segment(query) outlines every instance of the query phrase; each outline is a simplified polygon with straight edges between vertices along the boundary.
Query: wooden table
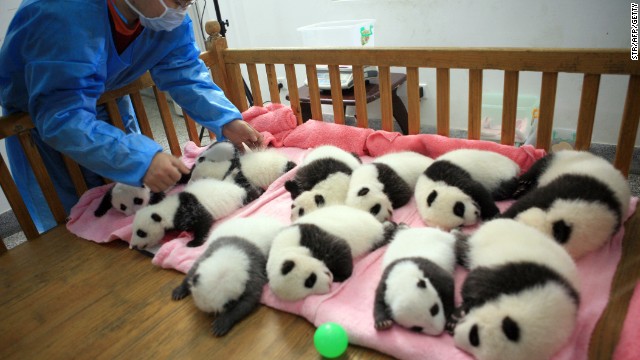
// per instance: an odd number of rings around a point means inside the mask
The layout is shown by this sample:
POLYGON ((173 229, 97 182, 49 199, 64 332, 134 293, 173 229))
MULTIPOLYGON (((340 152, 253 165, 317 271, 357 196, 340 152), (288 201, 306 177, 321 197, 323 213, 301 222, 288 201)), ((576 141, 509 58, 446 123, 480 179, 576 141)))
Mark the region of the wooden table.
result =
MULTIPOLYGON (((392 99, 393 115, 402 130, 403 134, 408 134, 408 114, 405 105, 397 94, 397 90, 402 84, 406 82, 406 74, 400 73, 391 73, 390 77, 392 89, 392 99)), ((309 91, 308 86, 303 86, 298 89, 300 99, 301 113, 304 122, 311 118, 311 111, 309 91)), ((370 79, 366 85, 366 98, 367 104, 380 98, 379 79, 377 78, 370 79)), ((355 106, 354 88, 343 89, 343 106, 346 112, 346 106, 355 106)), ((331 94, 329 90, 322 90, 320 96, 321 104, 332 104, 331 94)), ((286 99, 289 100, 288 94, 286 99)))

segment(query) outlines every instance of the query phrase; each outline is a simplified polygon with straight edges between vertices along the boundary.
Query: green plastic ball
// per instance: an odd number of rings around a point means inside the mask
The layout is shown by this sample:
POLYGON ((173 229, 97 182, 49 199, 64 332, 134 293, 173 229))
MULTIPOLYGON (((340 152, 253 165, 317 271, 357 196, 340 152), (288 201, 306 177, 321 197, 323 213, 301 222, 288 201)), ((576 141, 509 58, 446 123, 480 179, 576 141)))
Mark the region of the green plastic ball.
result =
POLYGON ((348 345, 348 335, 344 328, 339 324, 332 322, 328 322, 320 325, 316 330, 314 336, 314 344, 318 352, 323 356, 327 358, 334 358, 338 357, 344 353, 348 345))

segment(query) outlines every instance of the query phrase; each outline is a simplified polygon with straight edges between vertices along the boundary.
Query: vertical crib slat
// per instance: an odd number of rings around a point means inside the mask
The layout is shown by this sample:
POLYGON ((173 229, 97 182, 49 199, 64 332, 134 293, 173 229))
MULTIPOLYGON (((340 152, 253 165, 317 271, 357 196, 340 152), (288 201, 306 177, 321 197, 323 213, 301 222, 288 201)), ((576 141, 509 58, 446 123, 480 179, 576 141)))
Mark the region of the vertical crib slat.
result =
POLYGON ((150 124, 140 92, 137 92, 130 94, 131 99, 134 110, 140 126, 141 133, 152 139, 153 139, 153 135, 152 130, 150 124))
POLYGON ((115 99, 113 99, 106 102, 106 107, 108 115, 111 120, 113 125, 117 127, 123 131, 125 130, 124 127, 123 121, 120 113, 115 99))
POLYGON ((436 71, 437 93, 437 134, 448 137, 450 128, 450 68, 438 68, 436 71))
POLYGON ((322 113, 322 109, 320 99, 319 87, 318 83, 316 66, 307 64, 306 67, 307 80, 309 89, 310 102, 311 112, 311 119, 323 121, 322 113))
POLYGON ((578 150, 588 150, 590 147, 595 116, 601 74, 585 74, 583 80, 583 84, 576 133, 576 139, 575 148, 578 150))
POLYGON ((278 85, 277 80, 277 76, 276 69, 274 64, 265 64, 270 95, 271 101, 273 103, 281 103, 278 85))
POLYGON ((156 101, 167 139, 170 150, 173 155, 178 157, 182 155, 179 142, 173 122, 170 109, 167 100, 166 95, 155 86, 153 86, 153 90, 156 98, 156 101))
POLYGON ((201 146, 201 143, 197 129, 194 121, 183 109, 182 112, 185 123, 185 125, 189 139, 197 145, 195 146, 201 146))
POLYGON ((0 186, 6 197, 9 204, 15 215, 26 238, 30 240, 36 238, 39 234, 36 228, 16 185, 2 156, 0 156, 0 186))
POLYGON ((518 71, 505 71, 504 78, 503 103, 503 108, 501 132, 501 143, 507 145, 514 145, 516 120, 518 91, 519 75, 518 71))
POLYGON ((393 120, 392 96, 391 91, 390 68, 389 66, 380 66, 378 70, 379 70, 379 83, 381 106, 381 112, 382 120, 381 124, 383 130, 388 131, 394 131, 393 120))
POLYGON ((289 91, 290 106, 295 115, 297 119, 297 124, 302 124, 302 118, 300 104, 300 99, 298 91, 297 78, 294 64, 285 64, 285 69, 287 80, 287 84, 289 91))
POLYGON ((337 124, 345 124, 344 114, 344 110, 342 90, 341 86, 339 66, 337 65, 328 65, 329 70, 331 90, 332 104, 333 105, 334 121, 337 124))
POLYGON ((364 78, 363 66, 356 66, 354 65, 352 69, 353 74, 354 78, 354 96, 356 104, 356 116, 357 126, 363 128, 368 128, 368 116, 367 109, 366 90, 366 86, 364 78))
POLYGON ((88 189, 81 170, 79 165, 69 157, 63 154, 61 154, 66 167, 72 181, 78 197, 82 196, 88 189))
POLYGON ((260 87, 260 83, 257 70, 256 64, 250 64, 246 64, 247 70, 249 77, 250 82, 250 86, 254 102, 255 105, 259 106, 263 106, 263 101, 260 87))
POLYGON ((236 106, 240 112, 245 112, 248 108, 248 104, 244 87, 244 82, 239 64, 226 64, 226 70, 228 77, 228 86, 230 95, 231 93, 230 99, 236 106))
POLYGON ((469 100, 468 123, 468 139, 478 140, 481 136, 481 115, 482 93, 482 88, 483 76, 482 69, 469 69, 469 100))
POLYGON ((618 140, 614 165, 618 169, 627 177, 628 177, 631 162, 634 148, 634 144, 640 120, 640 75, 631 75, 629 81, 627 93, 620 127, 618 140))
POLYGON ((419 73, 417 67, 406 67, 407 81, 408 112, 408 134, 412 135, 420 133, 420 109, 419 86, 419 73))
POLYGON ((557 84, 558 72, 544 72, 542 76, 542 80, 540 102, 540 107, 537 134, 537 140, 536 147, 548 151, 550 150, 552 133, 553 121, 557 84))
POLYGON ((225 65, 223 53, 228 47, 228 45, 225 37, 216 38, 214 43, 208 42, 208 45, 213 45, 212 48, 208 46, 209 53, 214 52, 213 63, 210 67, 210 71, 213 80, 223 91, 230 100, 235 96, 231 87, 227 74, 228 69, 225 65))
POLYGON ((17 135, 23 148, 25 154, 33 171, 35 177, 39 185, 56 222, 60 224, 64 223, 66 218, 66 213, 57 193, 54 187, 53 182, 47 171, 42 158, 38 151, 36 146, 29 132, 22 132, 17 135))

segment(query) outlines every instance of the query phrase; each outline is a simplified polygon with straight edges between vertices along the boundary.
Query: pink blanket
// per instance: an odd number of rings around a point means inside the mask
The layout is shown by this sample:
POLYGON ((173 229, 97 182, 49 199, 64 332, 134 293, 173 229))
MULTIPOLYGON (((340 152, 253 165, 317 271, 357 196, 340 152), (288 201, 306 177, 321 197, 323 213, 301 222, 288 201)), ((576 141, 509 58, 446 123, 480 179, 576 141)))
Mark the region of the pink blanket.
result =
MULTIPOLYGON (((377 332, 373 326, 373 301, 376 287, 381 274, 381 260, 385 247, 356 260, 353 276, 343 283, 334 283, 331 293, 320 296, 311 296, 301 301, 293 302, 280 301, 266 287, 261 300, 265 305, 302 316, 316 326, 328 321, 340 322, 348 332, 351 343, 375 349, 401 359, 470 359, 468 355, 454 347, 451 336, 444 334, 436 338, 414 333, 395 326, 387 331, 377 332)), ((321 139, 333 144, 338 140, 348 149, 359 154, 373 153, 377 156, 389 151, 411 149, 433 156, 458 147, 483 148, 501 152, 515 160, 524 171, 535 160, 544 155, 542 151, 527 147, 515 148, 487 142, 452 139, 431 135, 400 136, 390 133, 311 121, 291 130, 282 130, 282 124, 277 125, 281 144, 298 147, 283 147, 277 149, 297 164, 309 152, 307 148, 321 144, 321 139)), ((553 359, 586 359, 590 334, 606 304, 613 274, 620 257, 623 230, 619 231, 606 246, 580 260, 578 266, 583 285, 577 326, 570 340, 553 359)), ((118 239, 130 241, 133 216, 126 217, 112 209, 103 217, 97 219, 92 215, 110 184, 88 191, 72 210, 67 226, 70 231, 83 238, 97 242, 106 242, 118 239)), ((295 175, 295 169, 275 181, 261 197, 216 223, 214 227, 230 218, 261 214, 274 217, 286 223, 290 222, 291 199, 283 184, 295 175)), ((151 262, 155 265, 176 270, 186 273, 205 248, 188 248, 184 245, 192 238, 189 233, 167 235, 151 262)), ((424 226, 418 215, 414 200, 394 212, 393 220, 415 226, 424 226)), ((183 161, 190 166, 202 149, 189 142, 185 148, 183 161)), ((264 112, 258 108, 254 120, 274 117, 273 111, 264 112)), ((456 271, 456 289, 460 288, 466 272, 460 268, 456 271)), ((634 296, 635 304, 630 314, 640 312, 640 299, 634 296)), ((639 199, 635 198, 631 201, 630 214, 634 212, 639 199)), ((509 202, 502 202, 498 204, 502 211, 509 206, 509 202)), ((269 125, 260 130, 272 135, 269 125)), ((372 157, 363 155, 363 162, 370 162, 372 157)))

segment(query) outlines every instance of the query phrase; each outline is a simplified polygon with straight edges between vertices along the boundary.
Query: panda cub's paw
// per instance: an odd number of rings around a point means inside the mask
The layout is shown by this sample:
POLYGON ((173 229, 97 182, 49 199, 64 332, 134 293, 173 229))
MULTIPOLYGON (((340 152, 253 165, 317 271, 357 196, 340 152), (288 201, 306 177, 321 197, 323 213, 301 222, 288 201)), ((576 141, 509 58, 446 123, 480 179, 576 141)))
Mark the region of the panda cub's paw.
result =
POLYGON ((226 335, 230 331, 234 324, 232 323, 231 319, 220 314, 212 323, 212 332, 214 336, 220 337, 226 335))
POLYGON ((184 280, 181 284, 172 291, 172 300, 176 301, 181 300, 190 295, 190 289, 188 283, 184 280))
POLYGON ((455 309, 447 319, 445 325, 445 331, 451 335, 453 336, 455 332, 455 328, 459 321, 464 317, 466 312, 465 311, 463 307, 464 306, 459 306, 459 307, 455 309))
POLYGON ((376 320, 374 326, 376 330, 385 330, 390 329, 393 325, 393 320, 389 319, 385 319, 383 320, 376 320))

